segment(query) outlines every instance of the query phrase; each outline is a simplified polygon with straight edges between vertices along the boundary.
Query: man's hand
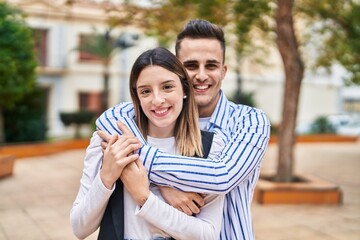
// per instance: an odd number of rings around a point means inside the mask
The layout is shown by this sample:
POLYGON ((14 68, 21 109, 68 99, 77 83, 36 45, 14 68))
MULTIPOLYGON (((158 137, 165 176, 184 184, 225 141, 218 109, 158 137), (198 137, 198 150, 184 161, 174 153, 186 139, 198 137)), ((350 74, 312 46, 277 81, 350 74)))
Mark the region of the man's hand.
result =
POLYGON ((120 177, 125 187, 134 200, 141 206, 143 206, 148 198, 150 194, 149 186, 149 182, 146 169, 143 165, 140 160, 138 160, 134 162, 125 167, 120 177))
POLYGON ((107 188, 110 189, 114 186, 113 185, 120 176, 124 168, 130 163, 138 159, 138 154, 134 154, 133 152, 139 149, 141 145, 136 137, 132 137, 115 135, 110 138, 110 139, 105 150, 104 151, 104 155, 102 165, 100 172, 100 176, 102 181, 107 188))
POLYGON ((205 203, 203 196, 197 193, 189 192, 184 192, 174 189, 170 187, 163 186, 159 186, 160 191, 163 197, 167 203, 190 216, 194 214, 198 214, 200 211, 200 209, 205 203))

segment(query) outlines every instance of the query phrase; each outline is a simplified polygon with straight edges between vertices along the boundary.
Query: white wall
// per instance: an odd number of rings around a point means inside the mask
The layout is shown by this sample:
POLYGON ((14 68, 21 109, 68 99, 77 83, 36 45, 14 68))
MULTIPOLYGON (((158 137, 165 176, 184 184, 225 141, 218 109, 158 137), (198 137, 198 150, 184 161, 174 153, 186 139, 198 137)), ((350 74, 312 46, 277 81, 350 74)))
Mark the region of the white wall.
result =
MULTIPOLYGON (((101 91, 103 82, 102 73, 103 68, 101 64, 78 62, 78 52, 74 50, 78 42, 78 35, 92 32, 92 26, 95 26, 98 30, 103 31, 105 27, 103 12, 96 8, 72 8, 72 17, 58 15, 58 12, 64 11, 63 7, 54 2, 48 2, 52 6, 44 5, 44 1, 12 1, 17 2, 27 2, 23 7, 30 9, 28 22, 32 27, 49 29, 48 39, 49 43, 48 58, 49 67, 64 71, 54 75, 40 75, 38 81, 42 85, 50 88, 48 116, 49 130, 49 136, 54 137, 71 134, 73 130, 63 127, 58 114, 62 111, 76 111, 78 107, 78 95, 79 91, 96 92, 101 91)), ((281 121, 283 86, 283 75, 281 59, 277 50, 273 48, 267 53, 260 56, 268 65, 260 65, 245 59, 241 62, 241 72, 243 79, 243 91, 254 92, 254 99, 258 107, 266 112, 272 123, 277 124, 281 121)), ((322 74, 315 75, 306 73, 301 91, 298 116, 298 123, 311 121, 318 116, 342 112, 342 99, 344 95, 339 84, 342 74, 341 69, 337 68, 334 75, 322 74)), ((114 57, 110 70, 110 96, 109 103, 112 107, 123 99, 130 101, 128 86, 128 76, 133 63, 138 56, 147 49, 155 47, 157 43, 155 39, 141 37, 135 46, 120 53, 114 57), (126 97, 121 98, 124 92, 126 97)), ((232 70, 236 68, 238 64, 235 60, 233 51, 228 47, 226 63, 230 66, 222 85, 226 95, 230 96, 236 88, 235 76, 232 70)), ((123 30, 134 31, 134 29, 116 29, 118 35, 123 30)), ((360 94, 359 88, 352 95, 360 94)), ((173 51, 174 47, 169 48, 173 51)))

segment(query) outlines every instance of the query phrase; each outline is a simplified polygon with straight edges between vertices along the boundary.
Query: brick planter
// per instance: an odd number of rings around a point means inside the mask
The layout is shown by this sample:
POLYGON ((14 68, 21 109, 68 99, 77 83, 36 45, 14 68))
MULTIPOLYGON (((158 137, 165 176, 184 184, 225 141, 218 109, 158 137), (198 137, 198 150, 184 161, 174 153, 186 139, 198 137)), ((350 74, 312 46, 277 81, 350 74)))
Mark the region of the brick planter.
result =
MULTIPOLYGON (((296 142, 299 143, 309 143, 328 142, 354 142, 354 143, 360 140, 360 137, 356 136, 345 136, 334 134, 310 134, 306 135, 300 135, 296 136, 296 142)), ((278 141, 278 136, 276 135, 271 135, 270 139, 270 143, 277 143, 278 141)))
POLYGON ((19 159, 37 156, 42 156, 56 153, 68 150, 80 149, 84 149, 84 152, 90 141, 89 139, 71 139, 73 140, 68 140, 51 142, 37 143, 19 144, 7 145, 0 148, 0 154, 9 155, 15 155, 17 159, 19 159))
POLYGON ((342 192, 339 186, 329 182, 315 178, 316 177, 301 175, 295 175, 298 181, 290 183, 283 183, 271 181, 273 175, 267 174, 262 174, 259 180, 255 191, 254 200, 261 204, 326 204, 337 205, 342 203, 342 192))
POLYGON ((15 156, 13 155, 0 155, 0 178, 1 178, 12 175, 13 171, 14 164, 15 160, 15 156))

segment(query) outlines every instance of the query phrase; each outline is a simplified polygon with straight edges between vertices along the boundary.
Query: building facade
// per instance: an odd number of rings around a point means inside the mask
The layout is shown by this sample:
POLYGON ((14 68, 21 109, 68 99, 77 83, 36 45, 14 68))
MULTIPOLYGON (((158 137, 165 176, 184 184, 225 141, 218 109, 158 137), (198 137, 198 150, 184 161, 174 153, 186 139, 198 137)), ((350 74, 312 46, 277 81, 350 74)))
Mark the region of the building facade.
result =
MULTIPOLYGON (((106 21, 111 13, 110 9, 121 9, 121 5, 88 0, 82 1, 50 0, 10 0, 9 3, 23 10, 27 16, 26 21, 35 33, 36 50, 38 62, 37 72, 38 76, 37 82, 39 86, 47 92, 47 120, 49 129, 47 133, 48 137, 62 137, 71 136, 74 130, 71 126, 66 128, 60 120, 60 112, 72 112, 82 110, 89 110, 99 113, 101 109, 101 96, 103 89, 103 75, 104 67, 99 59, 78 50, 83 38, 92 34, 96 31, 104 34, 108 26, 106 21)), ((156 46, 156 40, 137 36, 142 34, 130 26, 125 26, 112 31, 113 37, 117 37, 125 34, 136 35, 138 39, 135 46, 117 52, 112 59, 109 69, 109 107, 121 101, 130 100, 128 90, 128 75, 131 67, 137 55, 148 48, 156 46)), ((85 127, 83 131, 88 131, 89 127, 85 127)))
MULTIPOLYGON (((34 31, 36 38, 36 50, 39 64, 37 81, 39 86, 47 92, 47 120, 49 128, 48 137, 64 137, 73 135, 74 129, 64 126, 60 119, 60 112, 72 112, 82 110, 88 110, 100 112, 101 100, 101 94, 103 90, 103 66, 99 60, 78 50, 83 38, 92 34, 95 28, 98 32, 104 32, 107 28, 107 19, 113 13, 111 9, 121 10, 120 1, 113 1, 77 0, 8 0, 7 2, 22 9, 27 15, 27 22, 34 31)), ((340 80, 343 73, 340 70, 331 75, 317 75, 306 73, 301 91, 298 118, 299 124, 311 122, 317 117, 323 115, 348 114, 360 114, 360 89, 355 87, 351 88, 344 87, 340 80)), ((280 124, 282 107, 283 85, 284 79, 281 60, 277 50, 272 50, 267 57, 273 64, 267 67, 244 61, 241 68, 243 82, 242 89, 248 92, 253 92, 256 106, 264 110, 274 125, 280 124)), ((109 107, 123 101, 129 101, 128 78, 131 67, 137 56, 145 50, 157 46, 156 39, 146 37, 138 30, 128 25, 114 30, 114 36, 131 35, 137 35, 137 40, 132 46, 121 51, 114 55, 109 68, 110 77, 109 86, 109 107)), ((230 49, 227 54, 228 73, 223 82, 223 88, 227 96, 232 96, 236 83, 236 77, 233 70, 238 66, 232 61, 233 55, 230 49)), ((91 129, 85 128, 85 133, 90 135, 91 129)))

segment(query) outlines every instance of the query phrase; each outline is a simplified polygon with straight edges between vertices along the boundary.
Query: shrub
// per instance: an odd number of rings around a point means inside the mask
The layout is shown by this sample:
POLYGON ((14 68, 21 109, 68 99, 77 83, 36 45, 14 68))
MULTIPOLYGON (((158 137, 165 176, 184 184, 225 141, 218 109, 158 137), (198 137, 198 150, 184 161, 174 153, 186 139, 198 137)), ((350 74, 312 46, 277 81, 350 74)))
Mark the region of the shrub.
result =
POLYGON ((71 112, 61 112, 60 114, 60 118, 63 123, 65 126, 69 126, 73 124, 75 124, 76 131, 75 132, 75 138, 80 138, 80 128, 82 124, 91 124, 94 118, 95 114, 95 113, 90 111, 84 110, 79 110, 81 111, 71 112))
POLYGON ((46 139, 47 124, 46 123, 46 93, 43 89, 37 88, 32 92, 27 94, 21 101, 17 103, 16 107, 10 109, 4 110, 5 142, 24 142, 41 141, 46 139))
POLYGON ((323 116, 319 116, 321 117, 316 118, 312 124, 311 123, 310 132, 313 133, 317 134, 330 133, 335 133, 336 131, 336 129, 335 128, 327 118, 323 116))

